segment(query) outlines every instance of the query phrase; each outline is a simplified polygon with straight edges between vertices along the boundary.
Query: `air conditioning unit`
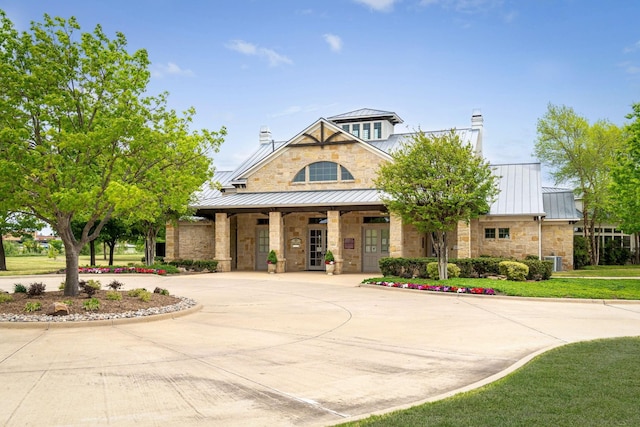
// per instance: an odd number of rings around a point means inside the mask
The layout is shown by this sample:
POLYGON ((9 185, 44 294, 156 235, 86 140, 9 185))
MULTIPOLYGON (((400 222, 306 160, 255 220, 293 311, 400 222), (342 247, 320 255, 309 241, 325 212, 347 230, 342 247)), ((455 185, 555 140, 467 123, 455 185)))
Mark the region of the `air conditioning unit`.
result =
POLYGON ((562 257, 560 256, 546 256, 545 255, 544 260, 553 262, 553 272, 557 272, 562 271, 562 257))

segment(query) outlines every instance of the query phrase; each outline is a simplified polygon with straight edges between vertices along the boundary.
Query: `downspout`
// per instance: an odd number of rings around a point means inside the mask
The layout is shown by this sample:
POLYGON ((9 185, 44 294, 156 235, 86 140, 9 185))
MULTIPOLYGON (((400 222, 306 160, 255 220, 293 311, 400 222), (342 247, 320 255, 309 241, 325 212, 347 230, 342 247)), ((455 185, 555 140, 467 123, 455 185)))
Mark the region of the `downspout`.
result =
POLYGON ((538 256, 541 261, 542 259, 542 232, 541 230, 542 216, 538 216, 537 218, 538 224, 538 256))

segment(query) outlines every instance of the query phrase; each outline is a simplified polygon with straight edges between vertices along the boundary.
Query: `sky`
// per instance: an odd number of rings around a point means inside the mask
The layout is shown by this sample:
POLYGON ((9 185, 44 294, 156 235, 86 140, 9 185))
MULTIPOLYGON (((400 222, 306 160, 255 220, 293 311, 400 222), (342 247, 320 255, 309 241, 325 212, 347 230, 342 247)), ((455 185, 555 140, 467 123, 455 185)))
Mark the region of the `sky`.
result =
POLYGON ((192 128, 216 130, 225 125, 229 134, 214 160, 217 170, 232 170, 257 147, 260 128, 268 125, 275 140, 289 140, 318 119, 364 108, 396 112, 405 122, 396 126, 396 133, 469 127, 473 110, 480 109, 484 119, 484 156, 494 164, 535 162, 536 125, 550 104, 568 106, 590 121, 605 120, 623 126, 632 104, 640 102, 640 2, 636 0, 201 0, 0 0, 0 7, 19 31, 29 31, 30 21, 43 21, 43 15, 77 18, 83 31, 90 32, 98 23, 112 39, 118 31, 127 37, 129 50, 147 49, 151 63, 150 93, 169 92, 169 106, 181 112, 192 106, 198 111, 192 128))

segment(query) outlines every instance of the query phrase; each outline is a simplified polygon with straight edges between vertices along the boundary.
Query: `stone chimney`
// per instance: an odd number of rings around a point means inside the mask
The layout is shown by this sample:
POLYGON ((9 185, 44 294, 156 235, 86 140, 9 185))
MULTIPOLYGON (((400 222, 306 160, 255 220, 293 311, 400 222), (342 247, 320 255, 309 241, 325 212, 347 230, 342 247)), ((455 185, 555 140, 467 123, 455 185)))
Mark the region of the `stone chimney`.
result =
POLYGON ((482 153, 483 133, 483 122, 484 120, 482 115, 480 109, 475 109, 472 111, 471 124, 471 128, 473 133, 477 133, 476 146, 475 144, 474 150, 476 155, 482 157, 482 153))
POLYGON ((272 135, 270 130, 268 126, 261 126, 259 136, 259 141, 261 145, 268 144, 272 143, 272 135))

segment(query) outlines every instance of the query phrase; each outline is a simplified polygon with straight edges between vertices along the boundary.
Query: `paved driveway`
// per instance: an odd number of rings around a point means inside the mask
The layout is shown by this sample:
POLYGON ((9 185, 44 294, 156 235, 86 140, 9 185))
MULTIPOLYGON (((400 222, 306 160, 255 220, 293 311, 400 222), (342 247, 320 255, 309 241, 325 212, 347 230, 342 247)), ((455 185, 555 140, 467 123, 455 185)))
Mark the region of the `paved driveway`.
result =
MULTIPOLYGON (((204 306, 200 312, 172 319, 101 327, 8 329, 0 327, 0 424, 11 426, 41 425, 62 426, 111 425, 167 426, 244 425, 257 426, 323 426, 432 399, 491 378, 541 350, 576 341, 596 338, 640 335, 640 303, 559 302, 467 295, 463 296, 357 286, 364 275, 327 276, 319 273, 269 275, 265 273, 219 273, 176 277, 140 276, 118 276, 127 288, 162 286, 175 294, 194 298, 204 306)), ((23 278, 0 278, 0 289, 11 290, 15 282, 30 283, 23 278)), ((49 288, 56 288, 63 276, 41 276, 49 288)), ((112 278, 102 276, 104 284, 112 278)))

